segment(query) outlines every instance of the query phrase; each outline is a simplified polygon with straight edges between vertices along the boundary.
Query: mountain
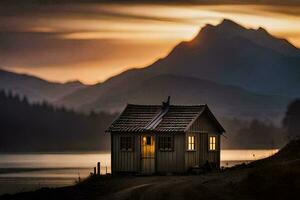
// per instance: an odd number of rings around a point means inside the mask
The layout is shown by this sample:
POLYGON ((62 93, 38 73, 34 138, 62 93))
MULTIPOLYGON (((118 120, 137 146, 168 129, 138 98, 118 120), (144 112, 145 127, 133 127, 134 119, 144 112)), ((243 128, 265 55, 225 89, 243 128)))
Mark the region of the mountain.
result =
POLYGON ((104 131, 116 116, 103 113, 92 113, 88 115, 78 113, 61 108, 55 108, 46 103, 38 104, 29 104, 26 98, 20 98, 16 96, 9 95, 2 91, 0 91, 0 134, 0 152, 20 152, 67 151, 71 151, 76 150, 80 151, 85 150, 108 150, 110 147, 110 136, 104 131))
POLYGON ((251 91, 266 94, 270 94, 291 96, 295 97, 300 95, 300 50, 284 40, 275 38, 261 28, 255 30, 251 29, 247 29, 229 20, 224 20, 222 23, 216 26, 209 25, 205 26, 193 40, 189 42, 183 42, 176 46, 170 54, 165 58, 155 63, 148 68, 149 73, 168 73, 186 76, 193 76, 199 78, 211 80, 220 83, 233 85, 241 87, 251 91))
POLYGON ((208 24, 203 28, 200 31, 196 37, 192 41, 192 43, 199 43, 194 46, 199 46, 201 42, 206 42, 206 44, 214 40, 218 40, 222 38, 227 39, 233 39, 241 37, 249 40, 260 46, 265 47, 286 55, 291 56, 299 56, 300 50, 285 39, 281 39, 273 36, 269 33, 264 28, 260 27, 257 29, 248 29, 228 19, 224 19, 219 25, 215 26, 208 24))
POLYGON ((39 78, 32 76, 24 74, 20 74, 7 71, 0 69, 0 90, 12 91, 12 93, 27 97, 31 102, 41 101, 45 100, 51 102, 61 98, 64 96, 72 93, 79 89, 86 87, 87 86, 78 81, 74 81, 70 82, 62 83, 49 82, 39 78))
POLYGON ((189 42, 183 42, 179 44, 171 51, 169 55, 142 69, 132 69, 111 78, 106 81, 77 91, 61 99, 55 103, 83 110, 92 110, 119 111, 127 102, 140 103, 158 103, 168 95, 172 95, 173 103, 207 103, 222 115, 250 117, 263 115, 272 117, 281 115, 289 100, 300 95, 300 50, 285 40, 276 38, 263 29, 247 29, 229 20, 225 20, 216 26, 208 25, 202 28, 197 36, 189 42))
POLYGON ((245 116, 245 118, 254 118, 259 115, 267 118, 271 111, 275 114, 282 113, 284 112, 288 98, 277 96, 263 95, 255 94, 235 86, 223 85, 210 81, 196 78, 170 75, 159 75, 142 81, 137 84, 127 89, 121 88, 112 90, 110 93, 103 96, 92 103, 83 105, 82 104, 81 109, 86 110, 92 110, 96 108, 97 110, 116 111, 123 107, 128 102, 133 103, 158 104, 169 95, 173 104, 193 104, 206 103, 220 116, 245 116))
MULTIPOLYGON (((171 95, 171 103, 176 104, 202 104, 207 103, 219 117, 243 117, 244 119, 261 118, 275 119, 279 119, 284 113, 286 106, 290 99, 286 97, 271 95, 262 95, 251 92, 235 86, 219 84, 215 82, 197 78, 171 75, 164 74, 151 77, 141 76, 131 76, 124 80, 120 80, 113 78, 108 82, 96 85, 74 93, 69 96, 73 101, 68 103, 72 108, 76 108, 80 110, 88 111, 93 110, 111 112, 120 112, 126 103, 149 104, 159 104, 169 95, 171 95), (81 102, 78 107, 75 106, 77 101, 81 102)), ((136 71, 134 69, 132 73, 136 71)))

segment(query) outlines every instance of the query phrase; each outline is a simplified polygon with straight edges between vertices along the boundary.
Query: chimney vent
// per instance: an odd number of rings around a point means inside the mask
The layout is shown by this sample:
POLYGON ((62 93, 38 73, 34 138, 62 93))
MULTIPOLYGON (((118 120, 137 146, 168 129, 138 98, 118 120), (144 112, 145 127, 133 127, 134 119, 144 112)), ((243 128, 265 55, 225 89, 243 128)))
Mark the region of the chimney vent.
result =
POLYGON ((166 102, 163 101, 162 104, 163 108, 165 108, 169 107, 170 103, 170 98, 171 98, 169 95, 166 102))

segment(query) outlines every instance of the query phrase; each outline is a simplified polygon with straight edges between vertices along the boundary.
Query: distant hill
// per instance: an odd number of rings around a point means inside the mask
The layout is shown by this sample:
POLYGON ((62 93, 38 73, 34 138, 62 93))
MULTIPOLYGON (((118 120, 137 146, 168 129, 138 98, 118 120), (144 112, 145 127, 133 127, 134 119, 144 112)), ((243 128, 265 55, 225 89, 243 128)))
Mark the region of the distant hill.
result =
POLYGON ((67 110, 63 108, 55 108, 45 103, 41 104, 29 104, 26 98, 22 98, 0 91, 0 147, 0 152, 43 152, 50 151, 54 152, 65 151, 80 151, 103 150, 110 150, 110 135, 104 132, 105 130, 115 117, 116 116, 103 113, 82 114, 67 110))
POLYGON ((10 91, 15 94, 22 96, 27 96, 30 102, 45 101, 51 102, 61 98, 64 96, 72 93, 79 89, 86 87, 87 86, 78 81, 69 82, 65 83, 58 83, 46 81, 37 77, 24 74, 20 74, 7 71, 0 69, 0 90, 10 91))
POLYGON ((284 112, 288 101, 285 97, 255 94, 235 86, 223 85, 211 81, 188 77, 169 75, 159 75, 139 82, 139 84, 121 87, 118 89, 113 89, 108 93, 102 96, 90 104, 82 105, 81 109, 86 110, 104 110, 113 112, 118 110, 124 106, 126 102, 135 103, 158 104, 170 94, 172 104, 192 104, 207 103, 218 116, 228 116, 232 117, 237 116, 246 116, 243 118, 271 117, 267 115, 282 113, 284 112))
POLYGON ((111 78, 106 81, 77 91, 64 97, 55 103, 82 110, 92 110, 119 111, 127 102, 142 103, 158 103, 168 95, 172 96, 173 103, 207 103, 221 115, 228 115, 236 117, 252 117, 253 115, 277 117, 281 117, 282 111, 290 100, 300 95, 300 50, 285 40, 276 38, 263 29, 247 29, 229 20, 225 20, 217 26, 207 25, 201 29, 198 35, 192 40, 188 42, 183 42, 178 45, 164 58, 143 69, 132 69, 111 78))

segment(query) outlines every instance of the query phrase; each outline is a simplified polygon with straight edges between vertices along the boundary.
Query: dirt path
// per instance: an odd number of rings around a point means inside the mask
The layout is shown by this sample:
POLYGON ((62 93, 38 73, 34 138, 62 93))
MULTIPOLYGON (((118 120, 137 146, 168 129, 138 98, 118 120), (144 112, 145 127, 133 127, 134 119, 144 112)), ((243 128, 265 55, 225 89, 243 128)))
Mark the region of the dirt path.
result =
POLYGON ((221 194, 215 191, 222 191, 222 187, 230 183, 234 183, 239 181, 247 175, 247 170, 243 170, 236 172, 227 172, 223 174, 210 174, 198 176, 178 176, 148 177, 143 177, 135 178, 128 180, 128 185, 131 185, 131 187, 127 187, 107 196, 103 196, 98 199, 121 200, 126 200, 130 199, 137 200, 165 200, 200 199, 231 199, 225 193, 221 194))
POLYGON ((185 199, 192 200, 220 200, 225 200, 232 199, 232 188, 228 188, 228 185, 240 182, 249 172, 250 169, 241 169, 237 170, 230 170, 223 172, 218 172, 195 176, 143 176, 120 176, 110 177, 112 176, 95 177, 87 180, 75 186, 54 189, 48 188, 42 189, 34 192, 22 193, 1 198, 1 200, 36 200, 40 199, 51 200, 62 200, 66 199, 81 200, 154 200, 181 200, 185 199))

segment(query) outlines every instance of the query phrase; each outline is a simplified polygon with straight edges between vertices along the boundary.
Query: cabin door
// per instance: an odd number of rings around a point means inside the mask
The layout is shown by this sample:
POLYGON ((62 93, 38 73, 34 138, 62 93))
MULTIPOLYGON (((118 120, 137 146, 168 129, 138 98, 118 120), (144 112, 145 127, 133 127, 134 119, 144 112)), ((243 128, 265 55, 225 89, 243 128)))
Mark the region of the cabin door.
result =
POLYGON ((142 135, 141 140, 141 172, 144 174, 151 174, 155 172, 155 140, 153 135, 142 135))

